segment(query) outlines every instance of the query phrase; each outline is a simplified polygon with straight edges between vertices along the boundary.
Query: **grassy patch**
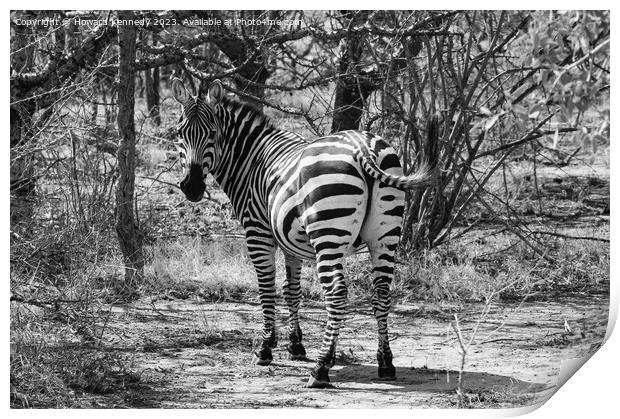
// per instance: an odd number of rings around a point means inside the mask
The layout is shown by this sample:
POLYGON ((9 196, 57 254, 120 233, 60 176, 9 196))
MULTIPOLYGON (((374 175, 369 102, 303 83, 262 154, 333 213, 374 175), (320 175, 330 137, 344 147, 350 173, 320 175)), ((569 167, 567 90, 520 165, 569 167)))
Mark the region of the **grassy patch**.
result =
POLYGON ((150 250, 151 256, 151 262, 145 267, 145 274, 147 278, 146 292, 158 294, 164 294, 177 298, 188 298, 194 295, 213 300, 234 299, 243 299, 249 294, 257 292, 257 284, 256 277, 243 242, 237 239, 223 239, 216 242, 199 237, 193 238, 187 237, 154 245, 150 250))
MULTIPOLYGON (((517 238, 499 230, 488 232, 479 232, 459 241, 413 256, 401 256, 397 266, 392 290, 395 301, 472 302, 482 302, 496 291, 503 300, 540 297, 557 293, 607 292, 609 284, 609 244, 605 242, 552 236, 540 236, 540 240, 547 252, 549 260, 543 259, 517 238)), ((211 300, 257 300, 257 279, 242 238, 213 240, 197 237, 158 243, 151 248, 151 260, 146 269, 148 291, 177 298, 188 298, 195 295, 211 300)), ((371 294, 371 268, 366 251, 347 258, 345 265, 345 276, 348 283, 350 301, 368 301, 371 294)), ((322 293, 313 264, 307 262, 302 269, 302 292, 305 300, 322 301, 322 293)), ((556 234, 574 237, 609 237, 608 224, 597 227, 561 229, 556 234)), ((277 287, 280 294, 285 275, 282 254, 277 253, 277 287)))
POLYGON ((84 344, 83 340, 70 325, 52 321, 53 313, 48 310, 33 310, 13 304, 11 310, 10 395, 10 405, 14 408, 58 408, 81 407, 84 394, 99 395, 125 391, 139 384, 140 377, 133 367, 133 360, 129 354, 113 351, 106 351, 90 344, 84 344))
POLYGON ((407 294, 419 298, 473 301, 482 301, 493 292, 498 292, 502 299, 534 298, 557 293, 607 292, 609 283, 609 243, 582 239, 565 238, 561 236, 609 238, 608 224, 597 227, 561 229, 557 231, 558 236, 540 236, 540 246, 545 249, 548 260, 541 257, 522 241, 508 233, 492 234, 480 232, 465 241, 460 241, 431 251, 419 258, 408 261, 400 270, 402 283, 411 290, 407 294))

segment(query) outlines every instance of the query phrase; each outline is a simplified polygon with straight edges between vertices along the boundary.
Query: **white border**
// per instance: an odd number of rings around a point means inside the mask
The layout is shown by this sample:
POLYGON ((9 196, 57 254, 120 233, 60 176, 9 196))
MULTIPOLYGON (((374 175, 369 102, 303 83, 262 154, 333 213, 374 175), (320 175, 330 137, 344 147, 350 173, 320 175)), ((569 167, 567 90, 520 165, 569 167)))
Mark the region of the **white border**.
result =
MULTIPOLYGON (((565 418, 580 417, 611 417, 611 412, 617 412, 620 341, 617 332, 611 335, 607 343, 545 404, 531 413, 529 417, 540 418, 559 416, 565 418)), ((301 418, 314 418, 318 415, 346 417, 354 416, 389 415, 393 418, 448 417, 508 417, 530 412, 532 408, 496 410, 465 410, 391 409, 387 412, 365 409, 348 410, 282 409, 239 410, 227 409, 204 412, 200 410, 143 410, 117 411, 112 414, 120 417, 181 415, 202 418, 206 415, 231 419, 252 416, 276 418, 294 416, 301 418)), ((454 1, 422 2, 418 4, 399 1, 380 1, 381 6, 390 9, 398 9, 415 7, 426 10, 428 5, 435 9, 495 9, 499 6, 516 6, 527 9, 580 9, 585 6, 590 9, 612 9, 612 39, 616 32, 615 23, 616 10, 607 1, 590 1, 586 4, 582 1, 557 1, 547 2, 521 1, 510 5, 487 0, 466 3, 454 1)), ((3 385, 6 410, 10 416, 21 417, 41 416, 48 417, 109 417, 112 412, 97 410, 9 410, 9 339, 9 305, 5 303, 2 307, 4 316, 3 331, 7 340, 4 346, 4 378, 3 385)), ((292 7, 309 9, 333 9, 360 8, 373 9, 379 3, 367 1, 334 1, 316 0, 310 3, 292 3, 288 1, 261 1, 259 7, 263 9, 288 9, 292 7)), ((3 231, 2 266, 7 274, 2 284, 6 302, 9 294, 9 212, 9 203, 7 199, 0 207, 5 224, 3 231)), ((87 8, 122 9, 130 6, 134 9, 164 9, 170 5, 170 1, 135 1, 130 3, 113 0, 101 4, 89 3, 87 8)), ((22 9, 83 9, 86 4, 82 1, 61 1, 57 2, 25 1, 10 6, 22 9)), ((212 4, 195 2, 175 2, 178 9, 217 8, 223 4, 227 6, 224 10, 233 9, 257 9, 257 2, 229 2, 212 4)), ((608 330, 608 337, 617 317, 619 296, 617 283, 615 279, 618 272, 612 256, 611 269, 610 324, 608 330)), ((611 176, 611 207, 616 209, 618 203, 616 182, 618 177, 612 165, 611 176)), ((0 164, 4 168, 6 179, 3 184, 8 194, 9 154, 5 148, 5 153, 0 153, 0 164)), ((611 254, 615 256, 619 253, 615 240, 618 236, 617 222, 611 222, 611 254)), ((5 136, 8 130, 8 101, 5 101, 2 117, 5 136)), ((613 51, 611 68, 617 69, 615 40, 611 44, 613 51)), ((3 57, 9 57, 9 43, 5 41, 1 47, 4 52, 3 57)), ((615 88, 611 87, 611 104, 617 104, 615 88)), ((613 139, 617 120, 612 117, 611 131, 613 139)), ((611 161, 617 160, 615 149, 612 145, 611 161)), ((9 86, 5 84, 6 98, 10 97, 9 86)), ((4 71, 8 73, 9 65, 5 62, 4 71)))

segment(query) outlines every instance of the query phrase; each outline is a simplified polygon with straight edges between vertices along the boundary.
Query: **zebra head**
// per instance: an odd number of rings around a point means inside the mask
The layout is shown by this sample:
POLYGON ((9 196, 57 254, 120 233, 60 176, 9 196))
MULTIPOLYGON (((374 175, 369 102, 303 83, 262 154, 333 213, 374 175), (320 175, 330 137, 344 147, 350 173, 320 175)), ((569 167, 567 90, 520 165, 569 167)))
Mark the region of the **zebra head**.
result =
POLYGON ((181 80, 174 78, 172 85, 173 95, 182 106, 182 115, 178 125, 179 138, 175 143, 180 154, 180 159, 183 170, 183 179, 180 183, 180 187, 187 199, 193 202, 201 201, 206 188, 205 179, 215 160, 215 145, 221 129, 215 114, 215 107, 223 97, 223 88, 219 80, 213 81, 206 92, 202 88, 197 96, 190 95, 181 80))

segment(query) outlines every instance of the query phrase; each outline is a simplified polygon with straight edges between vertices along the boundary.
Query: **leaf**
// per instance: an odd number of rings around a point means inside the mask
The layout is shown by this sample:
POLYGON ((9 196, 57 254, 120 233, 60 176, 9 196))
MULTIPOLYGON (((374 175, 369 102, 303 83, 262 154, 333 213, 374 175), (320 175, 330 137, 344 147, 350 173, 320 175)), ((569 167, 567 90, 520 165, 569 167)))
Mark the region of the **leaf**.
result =
POLYGON ((553 145, 552 148, 556 151, 559 143, 559 129, 556 128, 554 135, 553 141, 553 145))
POLYGON ((487 119, 485 124, 484 126, 484 130, 487 131, 491 129, 495 124, 501 115, 502 114, 497 114, 492 117, 487 119))
POLYGON ((492 116, 493 114, 487 107, 483 106, 479 108, 479 112, 484 115, 487 116, 492 116))
POLYGON ((484 131, 487 131, 491 129, 496 123, 501 116, 505 114, 503 111, 498 114, 494 115, 489 118, 484 119, 484 131))
POLYGON ((540 111, 538 110, 534 112, 533 112, 528 115, 529 118, 532 119, 536 120, 540 114, 540 111))
POLYGON ((589 47, 589 43, 584 36, 581 36, 579 39, 581 46, 581 48, 584 54, 588 54, 590 49, 589 47))

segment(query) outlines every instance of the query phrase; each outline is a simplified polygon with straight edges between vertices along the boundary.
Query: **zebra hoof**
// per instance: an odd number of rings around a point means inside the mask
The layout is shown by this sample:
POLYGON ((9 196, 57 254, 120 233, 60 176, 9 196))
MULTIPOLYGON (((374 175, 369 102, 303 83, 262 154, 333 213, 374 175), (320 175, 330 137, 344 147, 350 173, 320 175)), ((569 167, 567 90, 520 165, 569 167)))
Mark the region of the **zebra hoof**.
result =
POLYGON ((256 359, 255 364, 261 366, 266 366, 270 365, 273 360, 272 351, 268 348, 263 348, 258 352, 254 352, 254 356, 258 359, 256 359))
POLYGON ((334 387, 330 384, 329 373, 329 369, 322 365, 318 364, 312 369, 310 377, 306 385, 307 388, 330 388, 334 387))
POLYGON ((308 381, 305 387, 308 388, 320 388, 318 389, 327 388, 333 388, 333 385, 329 383, 329 379, 327 376, 327 381, 323 380, 320 380, 312 376, 310 376, 308 381))
POLYGON ((392 365, 388 365, 390 366, 380 367, 378 369, 378 376, 379 380, 386 381, 392 381, 396 379, 396 370, 394 366, 392 365))
POLYGON ((289 353, 289 359, 293 360, 306 361, 311 361, 307 358, 306 353, 306 351, 304 347, 301 343, 292 343, 287 346, 287 349, 289 353))

